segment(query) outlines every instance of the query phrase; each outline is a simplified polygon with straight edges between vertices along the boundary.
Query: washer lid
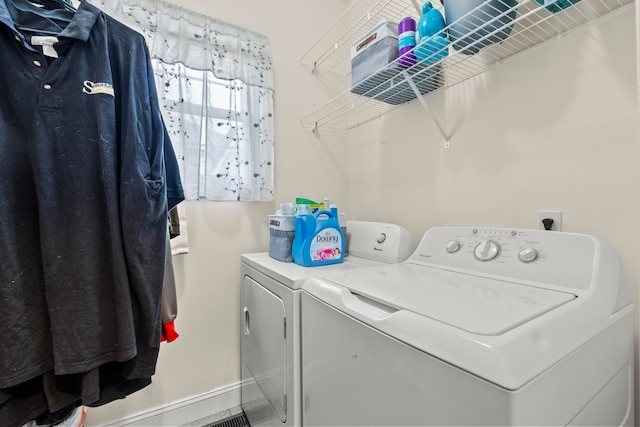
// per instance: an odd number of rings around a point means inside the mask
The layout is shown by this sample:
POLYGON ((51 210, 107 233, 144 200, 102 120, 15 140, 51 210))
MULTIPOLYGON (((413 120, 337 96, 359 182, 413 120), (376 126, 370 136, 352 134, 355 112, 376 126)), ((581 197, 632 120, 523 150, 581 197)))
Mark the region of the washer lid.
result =
POLYGON ((348 288, 354 294, 362 296, 397 310, 406 310, 432 319, 470 333, 492 336, 500 335, 547 312, 576 298, 573 294, 540 288, 507 281, 409 264, 394 264, 352 271, 330 276, 325 279, 348 288))

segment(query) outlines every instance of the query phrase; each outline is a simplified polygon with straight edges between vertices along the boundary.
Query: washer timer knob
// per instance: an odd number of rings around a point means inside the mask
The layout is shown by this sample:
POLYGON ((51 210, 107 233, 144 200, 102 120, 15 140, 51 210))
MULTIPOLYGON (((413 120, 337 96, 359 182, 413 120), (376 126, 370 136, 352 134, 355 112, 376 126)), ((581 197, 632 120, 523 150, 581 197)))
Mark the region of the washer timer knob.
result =
POLYGON ((533 248, 529 247, 528 248, 522 249, 519 253, 519 259, 524 262, 526 263, 531 262, 537 259, 538 255, 538 252, 533 248))
POLYGON ((474 253, 476 258, 482 261, 488 261, 494 259, 498 255, 499 251, 499 246, 496 242, 487 239, 483 239, 476 247, 474 253))
POLYGON ((385 242, 387 237, 385 233, 381 233, 379 237, 377 239, 377 243, 381 244, 385 242))
POLYGON ((460 242, 453 240, 448 242, 447 241, 446 248, 447 252, 450 253, 454 253, 458 251, 461 247, 461 246, 460 242))

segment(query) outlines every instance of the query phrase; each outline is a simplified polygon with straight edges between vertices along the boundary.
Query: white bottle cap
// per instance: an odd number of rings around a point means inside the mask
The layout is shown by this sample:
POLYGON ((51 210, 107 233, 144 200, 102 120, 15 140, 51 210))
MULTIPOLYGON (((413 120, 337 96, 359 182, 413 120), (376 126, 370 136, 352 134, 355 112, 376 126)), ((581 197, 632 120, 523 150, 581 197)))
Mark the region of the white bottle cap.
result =
POLYGON ((293 204, 294 203, 282 203, 281 206, 281 211, 282 215, 292 215, 294 211, 293 204))

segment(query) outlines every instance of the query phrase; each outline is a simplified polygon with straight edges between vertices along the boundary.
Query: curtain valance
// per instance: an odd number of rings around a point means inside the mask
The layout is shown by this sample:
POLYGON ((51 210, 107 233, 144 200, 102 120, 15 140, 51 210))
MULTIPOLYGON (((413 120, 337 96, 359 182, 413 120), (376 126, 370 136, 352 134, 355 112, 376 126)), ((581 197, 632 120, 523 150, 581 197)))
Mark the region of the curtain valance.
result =
POLYGON ((229 24, 208 16, 200 14, 161 0, 90 0, 111 16, 141 32, 147 39, 152 58, 156 58, 166 63, 181 63, 192 69, 212 71, 217 78, 229 80, 238 79, 249 85, 270 89, 274 88, 269 39, 258 33, 229 24))

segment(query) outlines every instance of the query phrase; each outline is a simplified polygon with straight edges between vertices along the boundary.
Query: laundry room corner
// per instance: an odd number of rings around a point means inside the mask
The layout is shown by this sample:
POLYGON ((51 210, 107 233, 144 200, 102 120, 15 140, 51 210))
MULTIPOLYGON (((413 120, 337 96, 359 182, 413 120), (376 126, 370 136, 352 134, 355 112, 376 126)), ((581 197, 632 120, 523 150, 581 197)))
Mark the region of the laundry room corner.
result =
MULTIPOLYGON (((51 294, 45 273, 56 276, 60 256, 47 253, 53 267, 37 277, 37 292, 21 292, 28 315, 31 296, 38 294, 45 345, 32 353, 52 355, 46 371, 10 392, 19 394, 36 383, 39 417, 52 415, 47 388, 59 380, 50 312, 56 311, 67 331, 77 326, 93 325, 73 349, 93 357, 94 348, 84 344, 95 335, 110 332, 120 340, 104 346, 104 360, 87 372, 69 372, 82 392, 110 386, 112 364, 122 387, 96 399, 74 391, 72 405, 87 421, 80 427, 228 427, 211 423, 241 417, 252 425, 590 425, 621 418, 640 427, 640 0, 496 0, 523 17, 512 30, 492 29, 492 46, 471 47, 454 42, 453 29, 439 28, 427 38, 446 51, 434 63, 418 56, 403 63, 400 29, 418 14, 415 31, 405 28, 413 47, 446 4, 471 5, 471 0, 0 0, 0 12, 16 4, 52 26, 38 29, 52 34, 24 36, 35 29, 5 26, 8 14, 0 13, 0 40, 27 59, 20 78, 49 77, 62 62, 52 45, 89 42, 49 30, 67 15, 87 24, 81 5, 128 34, 145 62, 160 60, 161 67, 184 66, 180 60, 165 62, 143 48, 163 42, 129 30, 99 14, 106 1, 133 21, 140 17, 159 29, 147 5, 190 15, 189 36, 204 60, 194 70, 197 80, 184 70, 174 72, 180 83, 203 89, 186 102, 182 87, 156 100, 152 81, 164 72, 147 64, 147 92, 132 103, 151 117, 132 124, 129 133, 144 132, 145 120, 154 122, 144 149, 135 134, 131 158, 122 155, 120 142, 104 149, 102 135, 86 139, 100 149, 90 154, 104 168, 133 159, 139 193, 128 193, 121 171, 104 194, 81 199, 72 191, 81 180, 71 180, 63 198, 54 190, 51 205, 92 198, 110 207, 132 201, 147 204, 133 214, 154 218, 155 239, 142 250, 145 228, 131 226, 127 235, 123 213, 92 206, 92 217, 113 216, 96 230, 110 244, 104 252, 122 250, 121 258, 81 257, 75 245, 65 254, 70 273, 80 262, 98 267, 87 280, 64 284, 74 296, 81 289, 110 322, 71 322, 71 309, 92 311, 66 297, 69 313, 45 301, 51 294), (193 153, 191 193, 179 204, 184 239, 167 264, 165 201, 150 196, 147 156, 155 155, 162 178, 177 159, 183 169, 185 153, 171 151, 167 134, 185 139, 174 146, 193 153), (376 69, 370 86, 354 81, 356 57, 378 32, 352 45, 356 33, 389 28, 397 39, 385 40, 395 59, 376 69), (142 264, 152 257, 172 267, 177 301, 174 341, 157 330, 166 327, 161 305, 162 263, 142 264), (298 230, 287 229, 287 263, 272 254, 272 219, 285 211, 298 230), (236 76, 221 75, 223 58, 237 67, 249 50, 258 63, 251 84, 236 76), (245 177, 228 178, 236 187, 218 184, 236 167, 255 185, 261 201, 240 201, 245 177), (182 108, 199 132, 172 131, 165 113, 182 108), (306 217, 292 212, 297 198, 324 200, 328 210, 306 217), (302 231, 317 230, 312 236, 331 244, 302 251, 302 231), (562 216, 561 232, 543 229, 542 211, 562 216), (245 30, 257 38, 246 41, 234 35, 228 46, 215 38, 245 30), (124 265, 97 293, 84 290, 124 265), (215 200, 207 190, 217 186, 232 200, 215 200), (260 98, 260 115, 251 116, 248 98, 260 98), (458 81, 456 74, 468 64, 482 65, 458 81), (429 87, 418 86, 419 74, 427 69, 436 74, 427 78, 429 87), (306 56, 330 40, 319 59, 306 56), (138 323, 148 323, 144 342, 138 337, 138 323), (232 43, 242 55, 229 59, 226 50, 232 43), (567 31, 548 31, 555 23, 567 23, 567 31), (270 153, 257 161, 247 151, 270 153)), ((9 144, 21 132, 12 130, 6 144, 20 159, 1 176, 19 182, 39 178, 26 228, 20 190, 13 219, 40 251, 44 244, 94 240, 69 237, 49 223, 52 240, 39 227, 45 216, 38 194, 59 176, 48 175, 29 162, 33 156, 21 144, 9 144)), ((75 134, 86 132, 85 125, 37 126, 35 136, 65 130, 64 150, 44 146, 43 158, 51 157, 73 178, 78 170, 87 174, 98 187, 105 178, 61 157, 84 152, 75 134)), ((119 110, 124 97, 113 88, 123 83, 100 78, 95 94, 78 85, 76 95, 110 114, 92 114, 86 128, 112 128, 111 109, 119 110)), ((127 44, 110 42, 125 59, 97 53, 127 71, 119 77, 138 92, 127 44)), ((12 108, 0 108, 0 132, 20 122, 12 108)), ((67 95, 44 79, 33 99, 67 95)), ((56 98, 32 111, 61 117, 56 98)), ((6 67, 0 88, 10 88, 14 70, 6 67)), ((20 277, 29 269, 13 268, 20 277)))

